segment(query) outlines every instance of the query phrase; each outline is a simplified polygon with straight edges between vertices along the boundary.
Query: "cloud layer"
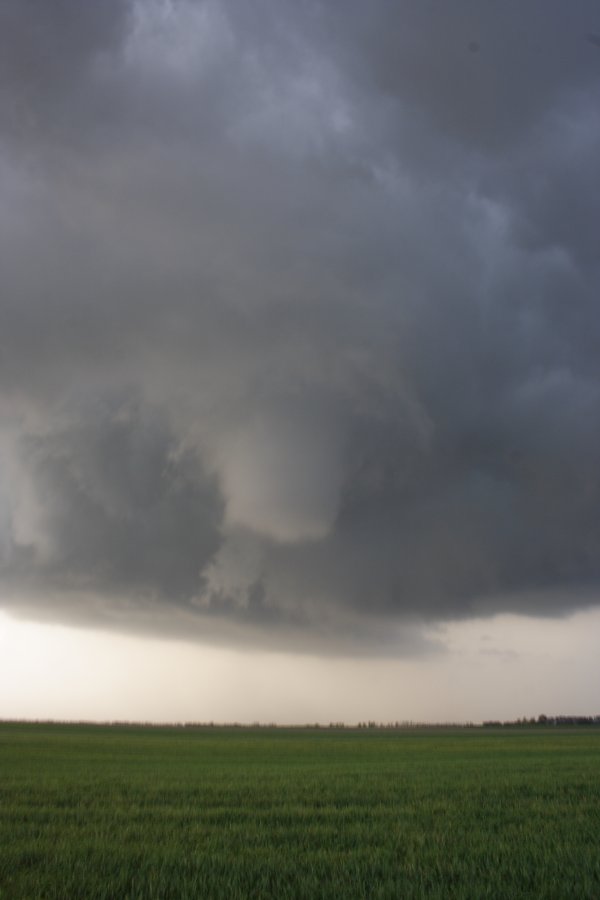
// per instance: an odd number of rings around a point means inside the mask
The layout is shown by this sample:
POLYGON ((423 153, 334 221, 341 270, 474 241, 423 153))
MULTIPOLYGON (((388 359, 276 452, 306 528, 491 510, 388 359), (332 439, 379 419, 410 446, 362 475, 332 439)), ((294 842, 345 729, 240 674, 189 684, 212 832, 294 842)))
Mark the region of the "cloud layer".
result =
POLYGON ((118 608, 128 621, 222 623, 253 636, 380 635, 395 621, 408 633, 415 623, 505 610, 549 614, 597 601, 600 578, 600 361, 599 266, 600 200, 594 186, 600 147, 600 18, 593 2, 513 2, 289 3, 194 0, 111 0, 107 2, 8 0, 0 12, 0 577, 6 604, 61 618, 94 616, 118 608))

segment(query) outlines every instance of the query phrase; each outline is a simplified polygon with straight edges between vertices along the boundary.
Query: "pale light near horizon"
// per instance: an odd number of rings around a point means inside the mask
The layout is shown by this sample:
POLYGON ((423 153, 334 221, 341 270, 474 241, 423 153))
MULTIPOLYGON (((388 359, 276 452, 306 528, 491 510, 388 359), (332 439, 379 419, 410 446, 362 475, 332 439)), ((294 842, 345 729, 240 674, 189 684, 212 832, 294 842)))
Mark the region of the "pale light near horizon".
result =
POLYGON ((176 640, 131 637, 100 631, 28 622, 0 614, 0 718, 156 722, 224 722, 293 724, 365 721, 476 721, 548 714, 598 714, 600 705, 597 689, 600 679, 600 610, 595 609, 560 620, 505 616, 444 625, 435 632, 447 651, 426 659, 328 658, 298 654, 228 649, 176 640))

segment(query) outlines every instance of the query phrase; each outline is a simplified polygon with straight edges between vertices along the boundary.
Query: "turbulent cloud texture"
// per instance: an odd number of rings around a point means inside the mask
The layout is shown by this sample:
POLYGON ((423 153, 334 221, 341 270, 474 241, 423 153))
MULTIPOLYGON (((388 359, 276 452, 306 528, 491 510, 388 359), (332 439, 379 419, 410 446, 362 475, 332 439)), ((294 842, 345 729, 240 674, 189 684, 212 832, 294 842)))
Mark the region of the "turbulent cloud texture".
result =
POLYGON ((5 604, 61 619, 117 609, 130 625, 149 618, 241 628, 254 636, 378 635, 394 622, 404 625, 507 610, 551 614, 597 601, 600 582, 600 265, 600 198, 595 186, 600 147, 600 16, 596 2, 403 0, 397 3, 174 0, 7 0, 0 10, 0 584, 5 604))

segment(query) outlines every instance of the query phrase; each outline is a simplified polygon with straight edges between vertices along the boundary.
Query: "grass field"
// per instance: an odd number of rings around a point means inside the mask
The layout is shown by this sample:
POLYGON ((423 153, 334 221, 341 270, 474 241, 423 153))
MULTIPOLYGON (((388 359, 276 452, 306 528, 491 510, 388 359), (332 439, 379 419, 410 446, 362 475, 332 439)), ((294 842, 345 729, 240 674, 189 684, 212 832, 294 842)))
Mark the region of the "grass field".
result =
POLYGON ((290 898, 455 898, 600 898, 600 730, 413 731, 158 729, 0 724, 0 898, 290 898))

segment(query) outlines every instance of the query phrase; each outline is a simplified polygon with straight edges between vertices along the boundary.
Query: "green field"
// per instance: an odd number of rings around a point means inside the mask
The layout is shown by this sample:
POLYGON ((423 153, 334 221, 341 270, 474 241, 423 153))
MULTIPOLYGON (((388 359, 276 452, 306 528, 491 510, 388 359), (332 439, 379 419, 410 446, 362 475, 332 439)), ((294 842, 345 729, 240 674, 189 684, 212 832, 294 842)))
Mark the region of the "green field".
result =
POLYGON ((242 898, 377 898, 522 898, 600 898, 600 732, 595 729, 526 729, 448 731, 171 729, 0 724, 0 898, 242 898))

